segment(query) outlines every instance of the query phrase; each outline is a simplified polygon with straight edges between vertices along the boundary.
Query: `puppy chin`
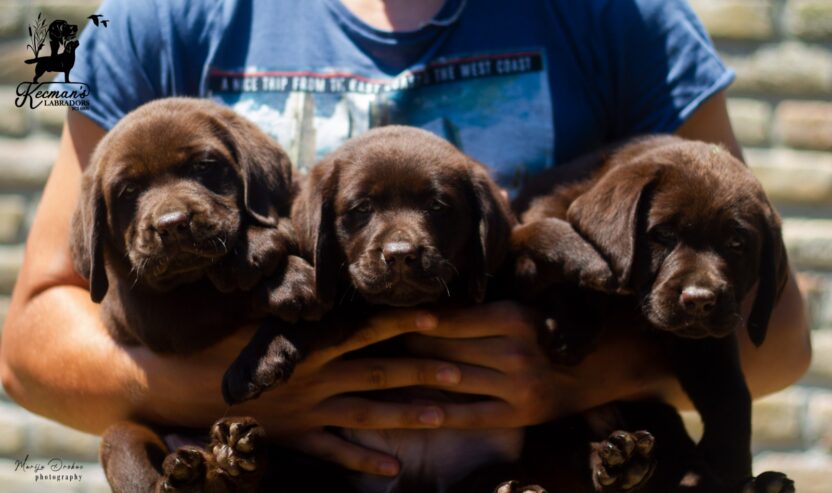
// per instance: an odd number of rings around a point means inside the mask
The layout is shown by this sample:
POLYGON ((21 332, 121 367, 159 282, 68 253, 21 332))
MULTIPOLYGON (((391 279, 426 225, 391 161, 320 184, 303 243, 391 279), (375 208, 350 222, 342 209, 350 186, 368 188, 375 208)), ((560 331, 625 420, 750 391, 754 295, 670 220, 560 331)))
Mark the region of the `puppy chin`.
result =
POLYGON ((679 337, 690 339, 723 338, 740 329, 742 325, 742 318, 737 312, 729 310, 703 319, 695 318, 684 313, 662 310, 647 303, 645 307, 645 314, 652 326, 659 330, 669 332, 679 337))
POLYGON ((352 276, 352 283, 357 291, 368 303, 376 305, 384 305, 398 307, 410 307, 426 303, 432 303, 438 301, 446 292, 439 284, 433 285, 424 285, 420 283, 411 282, 400 278, 395 280, 387 279, 366 279, 360 276, 352 276))
POLYGON ((181 252, 173 256, 151 259, 144 263, 145 268, 139 269, 134 267, 133 271, 137 274, 139 282, 152 289, 161 292, 168 291, 178 286, 198 281, 204 277, 208 267, 214 264, 218 258, 217 256, 201 255, 181 252))

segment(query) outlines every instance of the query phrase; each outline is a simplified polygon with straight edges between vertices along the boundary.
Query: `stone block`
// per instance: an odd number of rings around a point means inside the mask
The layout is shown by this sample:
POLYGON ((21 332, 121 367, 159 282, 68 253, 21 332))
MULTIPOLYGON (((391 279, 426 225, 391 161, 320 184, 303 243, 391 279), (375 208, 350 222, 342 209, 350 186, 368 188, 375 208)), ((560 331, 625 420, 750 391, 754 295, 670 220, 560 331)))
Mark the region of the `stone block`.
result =
POLYGON ((812 151, 801 151, 779 148, 765 150, 759 149, 744 149, 747 164, 762 183, 768 195, 773 201, 788 204, 805 204, 816 205, 832 203, 832 154, 812 151))
POLYGON ((25 454, 27 450, 27 429, 29 421, 29 414, 16 405, 10 402, 0 402, 0 456, 7 457, 22 458, 25 454))
POLYGON ((828 390, 818 390, 809 398, 808 408, 807 433, 810 441, 809 446, 815 445, 828 452, 832 452, 832 391, 828 390))
POLYGON ((0 196, 0 243, 8 243, 17 241, 26 212, 26 198, 20 195, 8 195, 4 194, 0 196))
POLYGON ((752 440, 754 449, 797 447, 803 443, 802 428, 803 418, 807 396, 804 389, 792 387, 757 400, 753 403, 753 416, 752 420, 753 430, 752 440))
POLYGON ((3 14, 0 18, 0 38, 6 38, 21 37, 25 35, 25 24, 23 20, 27 14, 27 7, 26 2, 19 0, 7 0, 3 3, 2 10, 3 14))
POLYGON ((811 365, 807 375, 804 379, 806 383, 827 386, 832 386, 832 330, 827 329, 812 331, 812 343, 813 355, 811 365))
POLYGON ((768 144, 771 125, 772 113, 771 105, 762 101, 746 98, 728 98, 728 109, 734 131, 740 143, 744 145, 756 146, 768 144))
MULTIPOLYGON (((10 296, 4 296, 0 295, 0 334, 2 334, 2 328, 3 328, 8 311, 10 302, 10 296)), ((1 398, 3 393, 2 386, 0 386, 0 396, 1 398)))
POLYGON ((0 138, 0 186, 12 188, 20 187, 37 189, 44 185, 58 152, 58 139, 51 137, 36 136, 24 139, 0 138))
POLYGON ((772 36, 774 29, 772 18, 772 2, 768 0, 691 0, 690 4, 702 21, 711 36, 717 39, 731 39, 754 40, 766 39, 772 36))
POLYGON ((14 246, 0 246, 0 294, 6 294, 11 293, 19 271, 23 258, 23 245, 16 245, 14 246))
POLYGON ((789 0, 786 4, 785 13, 786 25, 789 31, 796 36, 808 39, 832 39, 832 3, 828 0, 789 0))
POLYGON ((18 108, 14 103, 16 96, 15 91, 13 87, 3 87, 0 91, 0 135, 5 135, 19 137, 27 134, 31 129, 32 123, 31 110, 24 108, 18 108))
POLYGON ((736 71, 737 77, 732 87, 733 91, 749 91, 767 94, 771 93, 789 95, 826 96, 832 95, 832 51, 822 46, 808 44, 795 41, 788 41, 783 43, 769 44, 759 49, 749 56, 723 55, 724 61, 736 71))
POLYGON ((49 458, 58 457, 65 461, 83 461, 92 462, 97 460, 98 452, 99 437, 78 431, 38 416, 32 416, 29 450, 32 457, 49 458))
POLYGON ((827 269, 832 267, 832 220, 824 219, 803 219, 787 218, 783 224, 783 234, 790 261, 794 266, 800 269, 827 269))
POLYGON ((824 101, 785 101, 778 105, 776 112, 776 124, 777 134, 781 142, 791 147, 804 148, 826 151, 832 151, 832 102, 824 101))
POLYGON ((32 58, 33 54, 26 46, 27 42, 25 38, 21 38, 19 41, 15 40, 0 44, 0 84, 6 85, 10 86, 13 90, 22 82, 32 80, 34 76, 34 70, 33 65, 25 64, 24 60, 32 58))

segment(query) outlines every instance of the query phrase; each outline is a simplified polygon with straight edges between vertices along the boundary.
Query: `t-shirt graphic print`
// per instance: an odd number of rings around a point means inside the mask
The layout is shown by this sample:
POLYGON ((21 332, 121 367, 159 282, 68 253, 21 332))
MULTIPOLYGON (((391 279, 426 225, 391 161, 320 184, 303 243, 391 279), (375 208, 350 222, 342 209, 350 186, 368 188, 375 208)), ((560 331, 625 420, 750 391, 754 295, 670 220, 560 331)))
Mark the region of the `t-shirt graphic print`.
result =
POLYGON ((430 131, 451 142, 464 152, 488 165, 496 179, 511 192, 522 184, 524 177, 551 166, 553 157, 553 139, 551 98, 544 55, 540 49, 499 53, 485 53, 435 60, 423 66, 413 67, 391 78, 371 78, 355 72, 329 68, 312 71, 277 70, 254 67, 243 70, 208 69, 208 95, 233 108, 259 125, 285 148, 300 171, 305 172, 319 159, 352 137, 375 127, 393 124, 416 126, 430 131))

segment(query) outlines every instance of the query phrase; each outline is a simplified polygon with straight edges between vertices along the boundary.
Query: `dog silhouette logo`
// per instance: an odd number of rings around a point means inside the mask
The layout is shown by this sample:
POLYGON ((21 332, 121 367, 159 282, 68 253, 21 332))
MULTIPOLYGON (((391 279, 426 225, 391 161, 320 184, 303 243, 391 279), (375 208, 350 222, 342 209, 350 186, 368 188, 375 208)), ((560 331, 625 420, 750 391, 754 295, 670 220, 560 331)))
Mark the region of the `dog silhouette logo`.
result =
POLYGON ((70 24, 64 20, 55 20, 47 26, 45 19, 39 14, 35 24, 29 26, 29 32, 31 43, 27 46, 34 52, 34 58, 24 61, 28 64, 35 64, 35 75, 32 82, 37 83, 39 78, 46 72, 64 72, 64 82, 70 82, 69 74, 75 63, 75 52, 79 44, 76 38, 79 26, 70 24), (38 57, 48 36, 50 55, 42 57, 38 57))
MULTIPOLYGON (((42 105, 51 106, 66 106, 81 110, 88 109, 89 103, 86 98, 89 94, 89 86, 83 82, 72 80, 69 74, 75 65, 79 44, 79 26, 62 19, 49 21, 40 12, 36 19, 28 27, 29 42, 27 46, 34 57, 24 60, 27 65, 34 65, 34 75, 30 82, 23 82, 18 85, 15 106, 22 107, 27 103, 32 110, 42 105), (59 74, 54 81, 45 82, 39 79, 48 72, 63 74, 62 81, 59 74)), ((109 21, 99 14, 95 14, 88 17, 96 27, 101 26, 106 28, 109 21)))

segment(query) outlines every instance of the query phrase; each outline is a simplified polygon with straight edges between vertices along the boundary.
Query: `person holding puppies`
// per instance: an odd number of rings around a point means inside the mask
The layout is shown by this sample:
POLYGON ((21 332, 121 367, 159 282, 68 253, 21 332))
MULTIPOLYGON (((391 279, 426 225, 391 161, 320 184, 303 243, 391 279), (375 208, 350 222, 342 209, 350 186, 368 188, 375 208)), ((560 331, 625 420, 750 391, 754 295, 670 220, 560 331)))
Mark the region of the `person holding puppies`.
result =
MULTIPOLYGON (((218 388, 225 370, 251 336, 251 327, 237 331, 225 340, 191 356, 173 358, 115 342, 100 320, 100 307, 90 301, 88 284, 73 271, 69 249, 70 219, 80 188, 80 178, 98 141, 123 115, 149 100, 174 95, 210 97, 248 116, 287 148, 296 165, 305 167, 346 139, 372 126, 398 122, 428 128, 492 168, 492 174, 510 194, 535 173, 612 141, 639 134, 663 132, 719 144, 741 158, 726 112, 724 90, 733 77, 717 58, 704 31, 684 1, 615 0, 502 2, 495 0, 374 0, 138 2, 111 0, 99 9, 112 21, 109 30, 85 30, 73 75, 91 86, 90 112, 68 114, 58 157, 33 226, 3 334, 0 373, 7 392, 25 408, 94 434, 126 417, 157 423, 206 428, 227 410, 218 388)), ((354 470, 394 477, 402 467, 394 457, 361 447, 325 431, 326 426, 361 428, 512 428, 528 426, 617 399, 654 395, 680 406, 690 406, 660 353, 649 343, 621 330, 568 374, 552 366, 534 337, 538 314, 510 300, 438 312, 421 309, 391 310, 372 316, 352 338, 308 355, 287 383, 234 410, 258 419, 273 439, 354 470), (347 394, 360 391, 420 385, 484 394, 489 405, 464 404, 430 405, 362 401, 347 394), (355 350, 406 334, 416 358, 362 360, 343 357, 355 350)), ((752 394, 758 397, 789 385, 805 371, 810 357, 807 323, 795 277, 791 275, 770 321, 767 340, 760 348, 741 338, 742 363, 752 394)))

